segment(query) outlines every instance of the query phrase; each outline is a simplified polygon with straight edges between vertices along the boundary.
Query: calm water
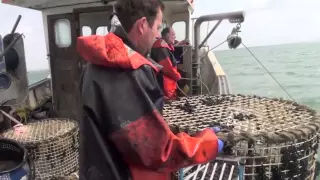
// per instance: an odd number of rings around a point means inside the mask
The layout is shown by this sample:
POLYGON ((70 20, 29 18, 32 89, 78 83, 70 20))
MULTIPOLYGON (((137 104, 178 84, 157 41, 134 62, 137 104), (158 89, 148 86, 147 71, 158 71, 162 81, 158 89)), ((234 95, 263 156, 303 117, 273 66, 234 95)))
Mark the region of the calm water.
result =
POLYGON ((28 77, 29 85, 30 85, 43 79, 47 77, 49 77, 47 76, 51 73, 50 72, 49 70, 40 70, 38 71, 29 71, 28 73, 28 77))
MULTIPOLYGON (((302 44, 296 44, 249 48, 262 63, 295 100, 300 102, 320 111, 320 43, 306 43, 302 44)), ((220 63, 228 76, 233 93, 254 94, 263 96, 267 96, 289 98, 281 88, 263 68, 249 53, 246 49, 236 49, 238 50, 217 51, 215 53, 220 63)))
MULTIPOLYGON (((320 110, 320 80, 320 54, 320 43, 306 43, 302 44, 280 45, 276 46, 258 47, 250 48, 251 50, 273 75, 285 88, 294 99, 299 102, 310 106, 315 109, 320 110)), ((228 76, 233 93, 254 94, 264 96, 281 97, 288 98, 288 97, 272 78, 250 54, 244 49, 236 49, 238 50, 216 51, 215 53, 220 63, 228 76)), ((35 71, 29 72, 29 82, 31 84, 48 76, 49 72, 45 70, 43 71, 35 71)))

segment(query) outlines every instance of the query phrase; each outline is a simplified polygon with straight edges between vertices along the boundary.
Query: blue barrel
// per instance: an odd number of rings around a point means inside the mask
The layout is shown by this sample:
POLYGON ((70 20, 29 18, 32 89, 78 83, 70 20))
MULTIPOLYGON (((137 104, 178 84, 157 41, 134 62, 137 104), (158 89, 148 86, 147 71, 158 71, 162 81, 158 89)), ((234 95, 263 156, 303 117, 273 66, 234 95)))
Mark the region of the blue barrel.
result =
POLYGON ((0 138, 0 180, 2 179, 9 180, 34 180, 34 174, 32 162, 28 156, 27 150, 23 146, 12 140, 0 138))

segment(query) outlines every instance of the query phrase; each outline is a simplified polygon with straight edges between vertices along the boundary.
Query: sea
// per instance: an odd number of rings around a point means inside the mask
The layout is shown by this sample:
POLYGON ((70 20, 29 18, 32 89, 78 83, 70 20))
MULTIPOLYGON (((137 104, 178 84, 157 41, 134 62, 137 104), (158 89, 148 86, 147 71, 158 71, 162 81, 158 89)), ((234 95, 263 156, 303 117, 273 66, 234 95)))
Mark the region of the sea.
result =
POLYGON ((261 64, 245 49, 240 49, 214 52, 227 76, 232 89, 232 93, 236 93, 265 96, 270 97, 281 97, 285 99, 291 99, 291 98, 299 103, 304 104, 316 110, 320 110, 320 42, 291 44, 248 48, 257 58, 261 63, 261 64))
MULTIPOLYGON (((249 48, 252 53, 256 56, 263 66, 244 48, 232 50, 224 50, 214 51, 215 54, 219 62, 227 75, 231 87, 232 93, 264 96, 271 97, 281 97, 285 99, 290 99, 290 96, 299 103, 304 104, 316 110, 320 110, 320 42, 314 42, 312 43, 306 43, 253 47, 249 48), (272 76, 279 82, 281 86, 273 79, 272 76), (280 87, 282 86, 285 90, 280 87)), ((28 71, 29 83, 31 84, 49 76, 49 70, 41 70, 39 71, 28 71)))

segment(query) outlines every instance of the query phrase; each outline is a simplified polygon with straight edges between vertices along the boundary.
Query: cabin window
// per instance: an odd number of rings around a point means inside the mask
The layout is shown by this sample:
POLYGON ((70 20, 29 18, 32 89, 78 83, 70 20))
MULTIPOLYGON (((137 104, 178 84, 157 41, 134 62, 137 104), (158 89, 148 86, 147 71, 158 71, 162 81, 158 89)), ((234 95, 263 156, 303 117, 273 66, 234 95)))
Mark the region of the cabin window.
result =
POLYGON ((92 35, 92 29, 88 26, 83 26, 81 31, 83 32, 81 32, 82 36, 88 36, 92 35))
POLYGON ((54 25, 55 37, 55 42, 57 46, 61 48, 65 48, 70 46, 72 42, 71 33, 71 28, 70 21, 67 19, 60 19, 56 21, 54 25))
POLYGON ((174 22, 172 26, 172 27, 174 30, 176 34, 176 39, 177 41, 181 41, 186 39, 186 25, 185 21, 176 21, 178 22, 174 22))
POLYGON ((108 26, 101 26, 97 28, 96 31, 96 35, 103 35, 101 36, 107 35, 109 31, 108 30, 108 26))

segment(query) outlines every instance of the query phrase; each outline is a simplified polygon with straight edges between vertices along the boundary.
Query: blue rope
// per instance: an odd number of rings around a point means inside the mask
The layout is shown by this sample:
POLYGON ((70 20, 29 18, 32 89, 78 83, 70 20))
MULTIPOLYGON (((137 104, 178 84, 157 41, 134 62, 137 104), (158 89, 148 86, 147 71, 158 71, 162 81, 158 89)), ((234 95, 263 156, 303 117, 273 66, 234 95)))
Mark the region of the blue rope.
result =
POLYGON ((183 169, 182 167, 179 171, 179 180, 183 180, 184 175, 183 170, 183 169))
POLYGON ((244 160, 241 160, 239 163, 239 172, 238 177, 239 175, 239 180, 243 180, 244 170, 244 160))

